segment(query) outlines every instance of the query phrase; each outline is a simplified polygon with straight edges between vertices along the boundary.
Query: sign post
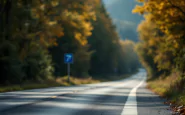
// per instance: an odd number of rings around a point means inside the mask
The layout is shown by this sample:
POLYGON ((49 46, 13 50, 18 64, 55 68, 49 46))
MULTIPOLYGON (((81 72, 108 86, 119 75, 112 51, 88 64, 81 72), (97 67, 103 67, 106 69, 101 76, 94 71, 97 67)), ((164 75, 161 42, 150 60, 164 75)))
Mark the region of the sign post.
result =
POLYGON ((64 63, 67 64, 67 69, 68 77, 68 81, 70 84, 70 64, 74 63, 73 62, 73 54, 71 53, 67 53, 65 54, 64 55, 64 63))
POLYGON ((68 65, 68 81, 70 84, 70 63, 66 64, 68 65))

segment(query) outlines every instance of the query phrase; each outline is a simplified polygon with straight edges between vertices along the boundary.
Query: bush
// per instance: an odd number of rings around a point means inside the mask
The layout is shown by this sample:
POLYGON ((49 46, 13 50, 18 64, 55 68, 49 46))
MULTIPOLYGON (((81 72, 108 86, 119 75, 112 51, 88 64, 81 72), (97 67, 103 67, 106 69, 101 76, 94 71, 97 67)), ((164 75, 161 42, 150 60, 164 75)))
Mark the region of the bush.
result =
POLYGON ((52 74, 54 70, 52 65, 52 61, 51 57, 48 53, 47 50, 44 49, 35 44, 32 44, 32 47, 37 47, 37 50, 33 52, 31 50, 30 52, 26 58, 25 61, 25 69, 27 77, 27 79, 32 80, 40 80, 38 81, 42 80, 47 79, 53 76, 52 75, 52 74))

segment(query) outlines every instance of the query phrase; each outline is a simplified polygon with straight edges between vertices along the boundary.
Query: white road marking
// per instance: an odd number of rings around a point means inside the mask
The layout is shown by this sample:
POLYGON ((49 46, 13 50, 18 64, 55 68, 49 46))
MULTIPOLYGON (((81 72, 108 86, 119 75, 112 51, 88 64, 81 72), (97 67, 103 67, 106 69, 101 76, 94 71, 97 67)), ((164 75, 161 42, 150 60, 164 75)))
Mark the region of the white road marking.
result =
POLYGON ((137 107, 136 92, 139 87, 144 83, 145 79, 141 81, 140 84, 133 88, 128 96, 128 98, 126 102, 122 112, 121 115, 138 115, 137 108, 137 107))

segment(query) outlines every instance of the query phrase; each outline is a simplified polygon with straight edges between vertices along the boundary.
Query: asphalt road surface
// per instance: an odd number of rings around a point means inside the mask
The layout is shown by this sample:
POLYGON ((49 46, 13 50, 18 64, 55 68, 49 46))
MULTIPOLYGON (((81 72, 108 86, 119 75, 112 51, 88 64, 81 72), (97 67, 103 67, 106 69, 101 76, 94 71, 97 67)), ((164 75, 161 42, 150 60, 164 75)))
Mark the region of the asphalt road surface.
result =
POLYGON ((0 93, 0 115, 171 115, 171 112, 166 109, 170 108, 162 103, 166 101, 145 88, 146 84, 145 82, 146 78, 146 72, 141 69, 138 73, 126 79, 117 81, 101 83, 88 85, 84 85, 68 87, 60 87, 40 89, 20 91, 3 93, 0 93))

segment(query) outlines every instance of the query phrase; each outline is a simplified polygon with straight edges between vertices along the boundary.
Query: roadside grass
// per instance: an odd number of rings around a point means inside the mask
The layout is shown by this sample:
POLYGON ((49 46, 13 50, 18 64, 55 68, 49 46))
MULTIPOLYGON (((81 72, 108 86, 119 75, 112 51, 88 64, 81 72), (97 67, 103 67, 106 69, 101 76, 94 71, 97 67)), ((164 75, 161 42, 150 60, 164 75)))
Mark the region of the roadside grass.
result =
POLYGON ((24 90, 29 89, 47 88, 50 87, 65 86, 77 85, 84 84, 88 84, 97 83, 101 82, 99 80, 95 80, 91 78, 78 78, 70 77, 70 83, 68 83, 67 76, 63 76, 65 77, 61 77, 56 79, 50 79, 43 81, 37 82, 39 81, 35 82, 31 81, 25 82, 23 84, 19 85, 14 85, 4 86, 0 86, 0 92, 16 91, 24 90))
POLYGON ((46 88, 50 87, 67 86, 71 86, 83 84, 90 84, 103 82, 110 81, 120 80, 131 76, 131 75, 137 73, 135 72, 133 73, 121 75, 103 76, 95 76, 92 78, 93 77, 83 78, 70 77, 70 83, 68 83, 68 78, 67 76, 61 77, 59 77, 55 79, 51 79, 43 81, 38 82, 37 80, 37 82, 29 81, 22 83, 24 84, 18 85, 12 85, 4 86, 0 86, 0 92, 17 91, 31 89, 46 88))
POLYGON ((162 77, 158 78, 160 79, 150 80, 148 81, 147 88, 148 88, 157 94, 168 99, 170 102, 180 105, 185 105, 185 92, 183 88, 185 87, 185 86, 180 86, 180 85, 179 81, 180 83, 179 75, 176 73, 164 78, 162 77))
POLYGON ((12 85, 4 86, 0 86, 0 92, 1 92, 16 91, 30 89, 44 88, 51 87, 59 86, 61 85, 57 83, 53 80, 45 80, 47 81, 38 82, 34 82, 28 81, 30 82, 24 82, 23 84, 19 85, 12 85))
POLYGON ((57 78, 56 81, 57 83, 62 85, 65 86, 77 85, 84 84, 90 84, 102 82, 100 80, 92 79, 92 77, 84 78, 80 78, 70 77, 70 84, 68 81, 68 76, 63 76, 65 77, 57 78))

